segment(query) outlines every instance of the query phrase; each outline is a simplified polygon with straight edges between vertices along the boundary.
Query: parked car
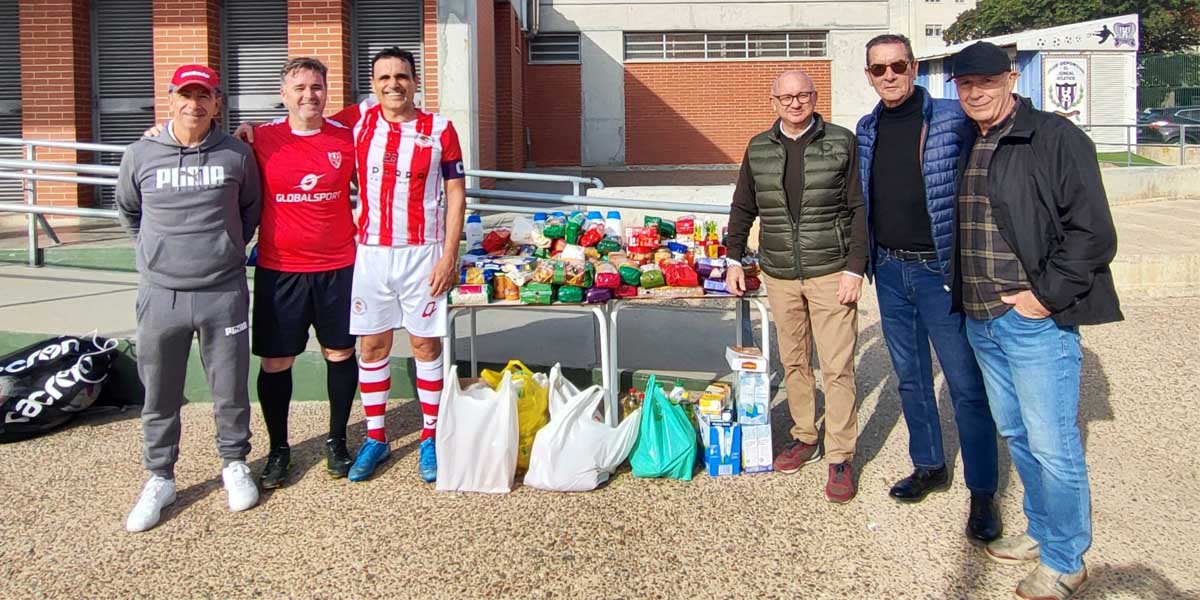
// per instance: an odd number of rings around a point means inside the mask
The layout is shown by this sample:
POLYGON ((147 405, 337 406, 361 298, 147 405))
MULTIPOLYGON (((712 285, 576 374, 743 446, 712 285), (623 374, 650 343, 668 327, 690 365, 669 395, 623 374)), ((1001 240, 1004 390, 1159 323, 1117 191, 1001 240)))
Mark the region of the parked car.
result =
POLYGON ((1185 133, 1185 144, 1200 144, 1200 106, 1184 106, 1180 107, 1145 109, 1138 117, 1138 142, 1179 144, 1181 128, 1185 133))

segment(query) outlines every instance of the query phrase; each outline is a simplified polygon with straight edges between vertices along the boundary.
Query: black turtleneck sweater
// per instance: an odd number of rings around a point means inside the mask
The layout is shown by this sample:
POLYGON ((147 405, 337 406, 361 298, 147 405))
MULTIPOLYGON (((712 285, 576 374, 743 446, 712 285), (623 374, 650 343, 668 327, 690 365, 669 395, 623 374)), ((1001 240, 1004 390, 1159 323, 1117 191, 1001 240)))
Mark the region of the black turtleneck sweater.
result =
POLYGON ((883 247, 897 250, 920 251, 934 250, 931 234, 931 224, 926 205, 926 194, 920 157, 923 122, 922 97, 915 92, 905 102, 894 108, 884 107, 880 114, 870 179, 871 207, 871 222, 876 242, 883 247))

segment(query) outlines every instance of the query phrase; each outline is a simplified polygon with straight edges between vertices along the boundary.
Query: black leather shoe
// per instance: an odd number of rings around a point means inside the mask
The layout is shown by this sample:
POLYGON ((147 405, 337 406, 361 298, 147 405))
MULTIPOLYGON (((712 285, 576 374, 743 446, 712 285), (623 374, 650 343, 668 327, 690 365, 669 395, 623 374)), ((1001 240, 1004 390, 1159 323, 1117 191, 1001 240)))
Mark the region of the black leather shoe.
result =
POLYGON ((346 478, 354 460, 348 451, 345 438, 339 438, 326 440, 326 465, 327 473, 333 478, 346 478))
POLYGON ((948 469, 944 467, 936 470, 930 470, 918 468, 914 470, 913 474, 896 483, 890 490, 889 495, 898 501, 912 503, 920 502, 930 493, 934 491, 942 491, 948 488, 950 481, 948 469))
POLYGON ((968 537, 985 543, 998 539, 1002 533, 1002 524, 992 495, 972 493, 970 503, 970 511, 966 531, 968 537))
POLYGON ((289 470, 291 466, 290 448, 284 447, 273 449, 269 452, 266 465, 260 477, 260 481, 264 489, 272 489, 282 487, 286 482, 289 470))

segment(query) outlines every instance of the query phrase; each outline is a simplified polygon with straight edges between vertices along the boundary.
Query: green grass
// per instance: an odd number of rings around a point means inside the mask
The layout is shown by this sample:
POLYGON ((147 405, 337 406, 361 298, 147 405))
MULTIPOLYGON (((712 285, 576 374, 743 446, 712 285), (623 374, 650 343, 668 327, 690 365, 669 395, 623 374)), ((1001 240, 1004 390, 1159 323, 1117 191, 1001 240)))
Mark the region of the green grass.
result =
POLYGON ((1125 152, 1102 152, 1096 154, 1099 162, 1112 164, 1122 166, 1160 166, 1162 164, 1134 153, 1130 155, 1125 152))

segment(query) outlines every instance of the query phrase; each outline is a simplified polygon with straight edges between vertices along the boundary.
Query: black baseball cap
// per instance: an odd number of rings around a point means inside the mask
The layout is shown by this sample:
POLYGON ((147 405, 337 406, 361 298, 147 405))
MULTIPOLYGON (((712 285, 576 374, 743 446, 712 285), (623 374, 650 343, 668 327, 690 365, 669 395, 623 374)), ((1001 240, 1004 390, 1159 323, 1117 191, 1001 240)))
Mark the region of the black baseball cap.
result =
POLYGON ((1005 50, 989 42, 980 41, 966 47, 953 57, 950 79, 971 75, 994 75, 1007 72, 1012 69, 1010 58, 1005 50))

